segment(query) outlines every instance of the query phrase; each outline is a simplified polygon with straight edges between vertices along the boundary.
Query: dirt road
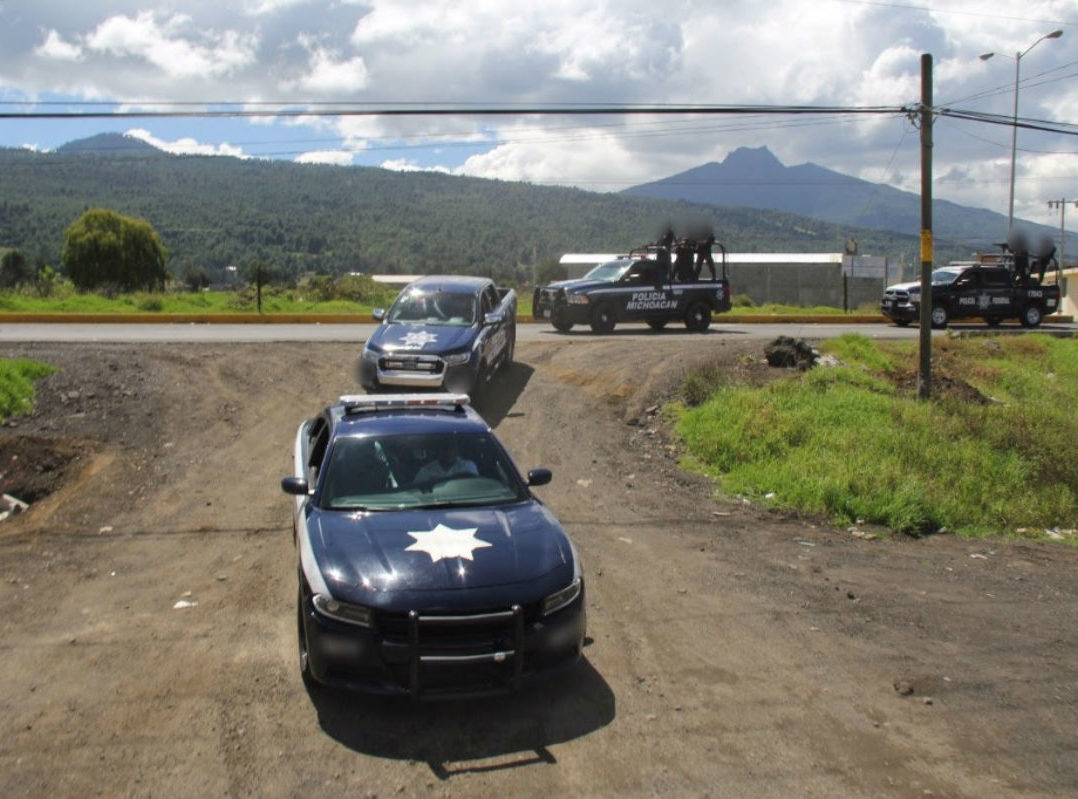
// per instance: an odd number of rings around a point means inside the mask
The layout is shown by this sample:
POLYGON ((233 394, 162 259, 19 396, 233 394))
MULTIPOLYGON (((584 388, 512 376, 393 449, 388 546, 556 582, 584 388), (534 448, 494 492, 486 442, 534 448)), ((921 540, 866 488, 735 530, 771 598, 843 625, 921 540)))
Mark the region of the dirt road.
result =
POLYGON ((35 494, 31 510, 0 525, 0 794, 6 797, 105 796, 251 796, 470 797, 549 796, 1070 797, 1078 790, 1076 594, 1078 551, 1048 543, 859 537, 809 519, 788 519, 739 503, 715 502, 704 480, 682 473, 653 408, 691 359, 722 359, 730 369, 766 370, 758 344, 738 344, 717 333, 686 351, 684 337, 657 337, 646 346, 608 340, 522 344, 493 396, 480 407, 522 467, 550 466, 555 480, 538 491, 578 543, 588 581, 590 642, 583 665, 567 679, 509 699, 421 706, 304 689, 296 664, 295 565, 287 497, 279 490, 297 423, 340 392, 354 390, 351 369, 357 346, 337 344, 140 345, 6 344, 0 356, 30 356, 61 368, 39 384, 39 413, 0 430, 0 487, 35 494))

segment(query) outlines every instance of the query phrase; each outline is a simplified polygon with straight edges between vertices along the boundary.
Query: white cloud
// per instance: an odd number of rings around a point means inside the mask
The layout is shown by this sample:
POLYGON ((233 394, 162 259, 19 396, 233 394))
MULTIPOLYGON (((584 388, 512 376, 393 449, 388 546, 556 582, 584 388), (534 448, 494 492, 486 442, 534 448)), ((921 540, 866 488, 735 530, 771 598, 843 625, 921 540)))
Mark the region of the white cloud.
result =
POLYGON ((320 47, 309 37, 300 37, 300 42, 310 53, 306 72, 300 78, 281 82, 281 87, 286 90, 296 89, 322 96, 350 97, 366 87, 368 82, 367 69, 363 58, 359 56, 342 60, 337 52, 320 47))
POLYGON ((405 159, 388 159, 380 164, 381 167, 386 169, 403 172, 428 171, 449 174, 455 171, 445 167, 424 167, 413 161, 405 159))
POLYGON ((87 47, 102 54, 140 59, 153 65, 172 78, 207 78, 224 76, 242 67, 250 65, 255 59, 258 37, 255 33, 243 34, 229 30, 219 34, 212 31, 195 32, 190 17, 176 14, 160 25, 154 12, 140 12, 136 17, 114 16, 101 23, 86 38, 87 47), (204 39, 205 44, 184 37, 189 29, 192 38, 204 39))
POLYGON ((81 48, 76 45, 65 42, 58 32, 54 30, 49 30, 43 43, 35 49, 34 53, 45 58, 54 59, 62 61, 75 61, 82 57, 81 48))
POLYGON ((133 129, 126 131, 125 135, 140 139, 163 151, 173 154, 194 155, 223 155, 244 158, 244 154, 242 148, 223 142, 212 144, 207 144, 199 142, 193 138, 185 137, 171 141, 167 141, 156 137, 144 129, 133 129))
POLYGON ((351 151, 337 150, 323 150, 319 151, 312 151, 304 153, 296 157, 294 161, 298 163, 311 164, 327 164, 339 166, 351 166, 354 162, 354 155, 351 151))

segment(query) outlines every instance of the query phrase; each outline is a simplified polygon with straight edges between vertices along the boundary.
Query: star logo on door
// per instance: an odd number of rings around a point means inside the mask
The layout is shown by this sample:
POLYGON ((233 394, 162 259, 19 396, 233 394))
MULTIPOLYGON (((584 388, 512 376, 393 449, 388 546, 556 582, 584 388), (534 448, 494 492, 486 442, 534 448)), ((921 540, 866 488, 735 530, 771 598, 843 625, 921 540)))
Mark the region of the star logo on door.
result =
POLYGON ((440 523, 431 531, 408 531, 407 534, 416 540, 404 550, 428 553, 434 564, 442 559, 459 558, 473 561, 473 552, 477 549, 493 546, 490 542, 483 541, 474 536, 478 528, 454 529, 440 523))

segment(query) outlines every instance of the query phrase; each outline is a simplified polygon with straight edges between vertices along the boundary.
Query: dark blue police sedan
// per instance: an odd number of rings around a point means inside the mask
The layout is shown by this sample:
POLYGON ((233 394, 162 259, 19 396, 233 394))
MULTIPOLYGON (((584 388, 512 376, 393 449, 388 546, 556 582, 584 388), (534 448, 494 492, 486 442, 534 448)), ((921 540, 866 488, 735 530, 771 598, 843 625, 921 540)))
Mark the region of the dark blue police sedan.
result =
POLYGON ((580 659, 586 625, 584 586, 578 554, 557 519, 530 490, 551 480, 549 469, 533 469, 524 479, 488 425, 470 406, 466 395, 348 395, 300 425, 295 442, 293 475, 282 479, 282 490, 294 496, 294 531, 299 560, 298 627, 300 666, 304 679, 368 692, 410 695, 417 698, 487 694, 517 689, 525 680, 562 669, 580 659))

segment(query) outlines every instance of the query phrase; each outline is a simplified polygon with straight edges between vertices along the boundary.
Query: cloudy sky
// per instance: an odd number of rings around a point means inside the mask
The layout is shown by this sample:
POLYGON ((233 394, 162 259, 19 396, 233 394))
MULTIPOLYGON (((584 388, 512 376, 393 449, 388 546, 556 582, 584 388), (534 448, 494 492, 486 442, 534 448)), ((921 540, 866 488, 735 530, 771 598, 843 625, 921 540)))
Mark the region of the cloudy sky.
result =
MULTIPOLYGON (((766 145, 786 165, 810 163, 917 192, 920 182, 920 134, 900 108, 920 102, 922 53, 932 54, 935 105, 1009 119, 1014 109, 1016 65, 1020 66, 1019 118, 1048 123, 1064 133, 1018 130, 1015 216, 1047 224, 1060 223, 1048 200, 1078 200, 1078 33, 1078 0, 770 0, 365 0, 86 0, 0 0, 0 146, 46 150, 105 130, 131 133, 169 151, 443 171, 481 177, 614 191, 727 157, 737 147, 766 145), (892 109, 888 113, 844 115, 468 115, 406 116, 325 114, 335 109, 592 107, 599 106, 797 106, 892 109), (201 117, 201 109, 265 113, 285 109, 289 116, 201 117), (18 118, 44 112, 107 115, 103 117, 18 118), (144 111, 185 112, 183 116, 127 116, 144 111)), ((1007 214, 1012 144, 1009 126, 941 116, 934 124, 934 196, 1007 214)), ((14 190, 0 179, 0 196, 14 190)))

